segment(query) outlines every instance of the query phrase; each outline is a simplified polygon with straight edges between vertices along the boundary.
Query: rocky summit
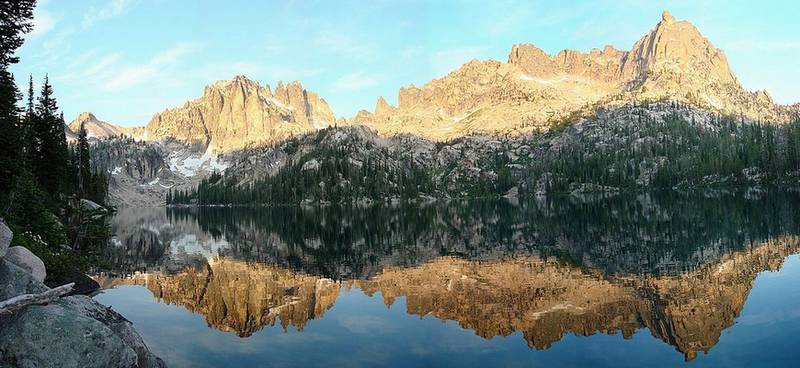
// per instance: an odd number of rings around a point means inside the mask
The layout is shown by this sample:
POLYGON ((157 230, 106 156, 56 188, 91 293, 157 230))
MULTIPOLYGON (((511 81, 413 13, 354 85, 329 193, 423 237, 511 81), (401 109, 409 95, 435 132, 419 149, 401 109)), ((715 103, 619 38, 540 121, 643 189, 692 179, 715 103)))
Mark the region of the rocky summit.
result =
POLYGON ((732 71, 722 50, 718 49, 689 21, 678 21, 668 12, 664 12, 661 21, 627 51, 618 50, 610 45, 584 53, 573 50, 563 50, 552 56, 531 44, 521 44, 513 46, 506 62, 473 60, 440 79, 434 79, 420 88, 413 85, 399 89, 397 108, 387 109, 381 99, 373 114, 364 110, 349 121, 358 124, 366 124, 384 133, 411 133, 437 140, 453 138, 474 133, 520 132, 547 129, 554 124, 591 114, 596 107, 624 103, 666 100, 679 101, 727 115, 739 116, 758 121, 784 122, 792 118, 791 107, 776 105, 765 91, 748 92, 740 84, 732 71))
POLYGON ((112 124, 98 119, 91 112, 82 112, 65 128, 68 137, 72 138, 76 138, 78 133, 83 125, 89 138, 105 138, 123 136, 140 137, 145 130, 140 127, 124 127, 112 124))
POLYGON ((269 86, 263 86, 242 76, 238 76, 230 80, 217 82, 207 87, 200 98, 188 102, 182 107, 166 110, 156 114, 145 127, 145 137, 150 140, 172 139, 189 144, 201 144, 215 152, 235 150, 250 146, 268 144, 295 135, 334 125, 336 119, 333 112, 326 101, 313 92, 307 90, 297 81, 285 85, 279 81, 274 93, 269 86))

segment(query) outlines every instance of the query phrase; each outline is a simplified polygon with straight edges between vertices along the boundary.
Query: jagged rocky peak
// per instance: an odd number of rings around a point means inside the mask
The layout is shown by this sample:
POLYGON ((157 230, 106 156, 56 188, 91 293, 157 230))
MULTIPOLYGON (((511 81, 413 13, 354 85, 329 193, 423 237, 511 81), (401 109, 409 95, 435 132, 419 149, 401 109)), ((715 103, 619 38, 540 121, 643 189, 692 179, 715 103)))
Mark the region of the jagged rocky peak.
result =
POLYGON ((603 50, 594 49, 587 53, 566 49, 561 51, 554 56, 549 55, 545 52, 531 44, 519 44, 513 46, 508 58, 508 63, 518 67, 528 76, 545 79, 565 74, 579 76, 592 80, 597 80, 607 82, 617 82, 619 78, 619 72, 620 66, 627 53, 616 49, 610 45, 605 46, 603 50))
POLYGON ((668 12, 664 12, 656 26, 635 43, 628 52, 608 45, 585 52, 566 49, 551 55, 530 43, 513 45, 506 62, 472 60, 442 78, 434 79, 422 86, 409 85, 398 91, 398 108, 391 110, 376 105, 381 114, 358 113, 350 122, 369 125, 382 134, 412 133, 436 140, 445 140, 476 133, 499 134, 519 134, 531 131, 541 131, 583 116, 589 116, 599 107, 662 100, 680 101, 692 107, 729 115, 742 116, 748 119, 780 123, 792 119, 796 108, 775 105, 766 92, 749 92, 743 89, 731 69, 723 52, 712 44, 690 22, 676 19, 668 12))
POLYGON ((687 21, 678 21, 666 10, 656 27, 635 43, 628 56, 622 69, 622 77, 627 80, 638 82, 642 82, 646 79, 660 78, 666 75, 673 77, 681 76, 693 83, 704 82, 709 82, 738 85, 738 81, 730 68, 723 52, 712 45, 710 41, 704 37, 694 25, 687 21))
POLYGON ((387 114, 392 113, 395 109, 395 107, 390 104, 381 96, 382 97, 379 97, 376 103, 375 112, 376 115, 387 114))
POLYGON ((98 119, 95 115, 90 112, 81 112, 67 127, 69 137, 76 137, 81 128, 82 124, 87 132, 87 136, 91 138, 104 138, 124 135, 139 138, 143 131, 142 127, 121 127, 98 119))
POLYGON ((200 144, 215 152, 239 150, 251 146, 268 144, 296 134, 300 134, 333 125, 337 118, 326 101, 313 92, 307 90, 297 81, 286 84, 279 81, 273 93, 269 85, 263 86, 243 76, 237 76, 229 80, 218 81, 206 87, 202 96, 185 104, 181 107, 166 110, 155 114, 147 126, 147 137, 153 140, 174 139, 180 142, 191 144, 200 144))

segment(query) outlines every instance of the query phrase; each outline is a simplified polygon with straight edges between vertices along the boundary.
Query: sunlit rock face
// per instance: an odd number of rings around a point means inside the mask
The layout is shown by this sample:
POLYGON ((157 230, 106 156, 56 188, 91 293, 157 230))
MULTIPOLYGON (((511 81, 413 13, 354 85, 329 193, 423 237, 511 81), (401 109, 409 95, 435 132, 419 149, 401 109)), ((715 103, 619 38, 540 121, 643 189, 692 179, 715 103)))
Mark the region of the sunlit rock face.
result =
POLYGON ((439 258, 416 267, 389 267, 370 279, 338 282, 326 278, 290 271, 281 267, 213 257, 205 265, 174 273, 153 273, 118 279, 101 279, 101 284, 110 287, 122 284, 138 284, 146 286, 158 299, 204 315, 210 326, 245 337, 279 321, 283 329, 293 326, 302 331, 310 320, 320 318, 333 306, 343 287, 349 292, 356 287, 371 297, 379 293, 388 307, 403 296, 409 314, 456 321, 485 339, 521 332, 530 348, 548 349, 567 334, 587 336, 599 333, 620 334, 629 339, 638 328, 647 328, 653 336, 673 346, 690 361, 701 351, 708 352, 719 340, 722 331, 731 326, 741 310, 759 272, 779 270, 787 256, 800 252, 800 238, 787 236, 766 241, 727 255, 678 276, 610 275, 600 270, 537 257, 520 257, 489 261, 476 261, 447 257, 439 258))
POLYGON ((85 130, 88 138, 104 138, 126 136, 136 138, 140 138, 144 131, 143 127, 123 127, 99 120, 95 115, 89 112, 81 112, 66 128, 67 137, 76 138, 82 126, 85 130))
POLYGON ((356 124, 368 124, 382 133, 411 133, 432 139, 449 139, 472 133, 516 133, 549 129, 552 124, 591 115, 597 106, 611 106, 640 101, 668 100, 681 101, 696 108, 763 121, 784 122, 792 118, 792 108, 775 104, 765 91, 749 92, 742 88, 730 67, 722 50, 718 49, 689 21, 679 21, 665 11, 661 21, 626 52, 609 45, 586 52, 565 49, 552 56, 531 44, 519 44, 512 47, 507 62, 473 60, 443 77, 433 80, 421 87, 412 85, 398 90, 398 108, 389 108, 379 99, 374 113, 362 111, 350 121, 356 124))
POLYGON ((313 92, 307 90, 297 81, 285 85, 279 81, 274 93, 269 86, 263 86, 243 76, 238 76, 230 80, 219 81, 206 87, 201 98, 186 102, 183 106, 163 111, 154 115, 145 128, 146 139, 153 140, 173 139, 183 143, 204 145, 214 152, 232 151, 248 147, 270 144, 295 135, 334 125, 337 120, 326 101, 313 92))

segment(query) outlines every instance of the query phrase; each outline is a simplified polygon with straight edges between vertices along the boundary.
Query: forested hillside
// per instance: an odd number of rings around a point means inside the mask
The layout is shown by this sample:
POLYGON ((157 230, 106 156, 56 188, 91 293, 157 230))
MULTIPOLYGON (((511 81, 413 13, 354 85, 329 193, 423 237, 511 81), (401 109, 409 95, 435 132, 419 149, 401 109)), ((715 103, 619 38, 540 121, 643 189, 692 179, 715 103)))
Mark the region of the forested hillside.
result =
POLYGON ((552 129, 549 133, 512 137, 471 136, 437 144, 408 134, 384 139, 364 127, 331 128, 288 140, 279 145, 247 152, 223 174, 215 174, 200 183, 196 190, 170 192, 167 204, 253 204, 342 203, 402 200, 558 193, 615 193, 621 190, 664 189, 735 185, 796 185, 800 177, 800 121, 779 125, 726 117, 673 102, 659 102, 607 110, 598 109, 595 117, 552 129), (271 171, 257 168, 278 166, 271 171))

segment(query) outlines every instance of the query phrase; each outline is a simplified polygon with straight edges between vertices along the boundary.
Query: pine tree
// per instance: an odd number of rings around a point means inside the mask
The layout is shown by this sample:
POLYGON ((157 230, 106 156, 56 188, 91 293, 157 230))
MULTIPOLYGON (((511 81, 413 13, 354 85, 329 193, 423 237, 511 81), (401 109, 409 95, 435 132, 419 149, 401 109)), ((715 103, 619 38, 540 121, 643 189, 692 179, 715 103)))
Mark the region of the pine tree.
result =
POLYGON ((4 205, 0 209, 0 213, 5 212, 6 206, 10 203, 11 191, 14 181, 24 168, 22 164, 22 149, 19 119, 20 112, 16 105, 21 96, 8 69, 10 65, 17 63, 18 59, 13 53, 21 46, 24 40, 22 35, 32 30, 32 20, 35 1, 31 0, 0 0, 0 204, 4 205))
POLYGON ((77 177, 78 189, 78 194, 86 198, 91 191, 88 189, 92 187, 92 174, 90 164, 90 150, 86 130, 83 122, 81 123, 78 136, 77 151, 77 167, 78 173, 77 177))
POLYGON ((29 78, 29 82, 27 92, 27 103, 21 123, 21 138, 23 146, 23 153, 25 157, 26 164, 30 163, 31 156, 31 152, 34 146, 33 141, 33 130, 35 118, 35 97, 32 74, 29 78))
POLYGON ((57 103, 53 95, 53 90, 46 76, 36 105, 36 118, 34 124, 34 145, 32 166, 37 179, 42 189, 50 195, 52 199, 57 200, 61 188, 61 183, 65 173, 68 161, 68 153, 64 128, 63 114, 59 117, 57 103))

